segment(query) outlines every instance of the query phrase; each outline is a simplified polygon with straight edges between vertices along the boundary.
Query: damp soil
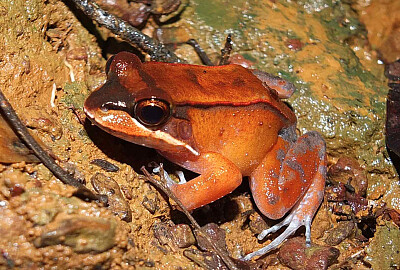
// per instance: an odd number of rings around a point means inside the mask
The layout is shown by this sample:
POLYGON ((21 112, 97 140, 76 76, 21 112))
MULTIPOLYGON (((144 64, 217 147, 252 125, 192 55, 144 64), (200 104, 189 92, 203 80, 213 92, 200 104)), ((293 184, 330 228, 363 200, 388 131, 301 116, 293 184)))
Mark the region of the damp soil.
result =
MULTIPOLYGON (((85 97, 105 81, 104 67, 109 56, 126 49, 146 59, 138 50, 93 23, 68 1, 14 0, 0 3, 0 79, 1 89, 31 132, 62 166, 93 191, 108 194, 110 201, 108 208, 96 202, 87 202, 73 196, 74 189, 61 183, 17 139, 2 121, 0 131, 0 269, 224 269, 219 260, 196 240, 186 218, 165 195, 148 183, 140 173, 141 166, 154 162, 163 162, 168 172, 178 168, 161 157, 155 151, 120 140, 91 125, 85 118, 82 108, 85 97)), ((309 251, 297 237, 283 245, 285 252, 273 251, 252 264, 242 266, 252 269, 296 269, 296 261, 289 254, 298 254, 309 269, 395 269, 399 267, 400 184, 386 152, 383 135, 384 107, 387 90, 383 61, 390 62, 400 57, 397 46, 399 18, 398 1, 343 2, 319 1, 229 1, 229 10, 224 0, 212 1, 182 1, 183 6, 174 17, 161 19, 153 14, 141 25, 143 32, 166 42, 182 42, 195 37, 215 61, 228 33, 233 33, 235 57, 251 66, 283 77, 295 83, 298 91, 288 102, 298 116, 298 133, 318 130, 327 142, 329 166, 325 199, 313 221, 312 234, 313 246, 309 251), (376 6, 383 6, 395 15, 382 14, 376 6)), ((200 225, 211 227, 217 236, 216 240, 235 259, 266 245, 275 235, 263 242, 257 241, 255 234, 277 222, 262 217, 256 209, 246 181, 231 194, 192 213, 200 225)), ((173 46, 178 56, 198 65, 200 60, 188 45, 173 46)), ((299 230, 295 235, 304 241, 304 230, 299 230)))

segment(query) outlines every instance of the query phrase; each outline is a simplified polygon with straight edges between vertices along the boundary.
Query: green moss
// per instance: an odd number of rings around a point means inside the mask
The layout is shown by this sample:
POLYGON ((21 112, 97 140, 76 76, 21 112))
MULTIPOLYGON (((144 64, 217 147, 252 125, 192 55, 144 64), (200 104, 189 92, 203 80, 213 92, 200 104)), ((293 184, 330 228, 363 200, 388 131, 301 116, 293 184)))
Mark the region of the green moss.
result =
POLYGON ((366 249, 367 257, 364 259, 371 264, 372 268, 377 270, 390 269, 398 269, 400 266, 400 231, 398 227, 391 222, 385 222, 385 226, 378 226, 374 237, 369 245, 366 249))

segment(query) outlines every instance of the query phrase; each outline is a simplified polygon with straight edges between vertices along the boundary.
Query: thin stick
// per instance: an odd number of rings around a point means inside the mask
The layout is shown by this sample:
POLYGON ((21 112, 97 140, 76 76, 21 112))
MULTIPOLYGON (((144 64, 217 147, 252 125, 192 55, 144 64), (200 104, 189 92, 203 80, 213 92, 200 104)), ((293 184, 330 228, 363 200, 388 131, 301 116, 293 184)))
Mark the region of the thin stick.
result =
MULTIPOLYGON (((218 256, 219 255, 229 269, 234 270, 238 270, 238 268, 227 254, 215 244, 209 236, 200 226, 190 213, 182 203, 165 184, 157 180, 148 172, 144 166, 140 170, 145 174, 147 180, 164 192, 167 196, 175 201, 182 211, 187 217, 192 224, 197 230, 206 240, 213 248, 218 256)), ((163 168, 161 163, 160 166, 160 174, 162 178, 164 174, 163 168)))
POLYGON ((75 193, 76 196, 92 200, 97 200, 106 203, 107 201, 107 197, 95 194, 85 186, 60 167, 49 155, 35 140, 30 134, 25 126, 21 121, 17 115, 15 111, 4 95, 0 89, 0 107, 5 117, 5 118, 18 136, 34 153, 41 162, 59 179, 65 184, 73 186, 77 188, 77 190, 75 193))
POLYGON ((184 61, 176 56, 173 52, 169 51, 164 45, 154 40, 137 29, 125 21, 100 8, 96 3, 86 0, 70 0, 90 18, 95 21, 100 25, 105 27, 110 30, 114 34, 127 41, 136 47, 142 50, 150 55, 151 59, 163 62, 179 63, 183 63, 184 61))

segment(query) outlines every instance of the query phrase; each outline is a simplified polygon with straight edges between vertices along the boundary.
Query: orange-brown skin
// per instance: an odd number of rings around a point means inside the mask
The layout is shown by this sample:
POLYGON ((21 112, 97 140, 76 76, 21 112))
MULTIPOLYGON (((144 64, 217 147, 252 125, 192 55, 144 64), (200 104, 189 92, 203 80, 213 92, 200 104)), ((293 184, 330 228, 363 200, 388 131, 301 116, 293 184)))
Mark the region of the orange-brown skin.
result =
POLYGON ((294 89, 291 84, 281 79, 262 72, 252 71, 237 65, 230 65, 213 67, 152 62, 142 63, 135 55, 122 51, 109 61, 107 73, 108 78, 106 84, 89 96, 85 103, 85 112, 92 122, 114 135, 132 142, 154 148, 171 161, 201 175, 185 184, 175 184, 170 187, 188 209, 194 209, 211 202, 233 191, 241 182, 243 176, 249 176, 251 189, 257 205, 263 214, 274 219, 280 218, 303 198, 312 183, 319 182, 313 186, 319 188, 313 198, 312 213, 306 213, 312 218, 322 199, 326 163, 324 142, 317 133, 306 134, 297 144, 295 132, 296 117, 289 107, 278 98, 290 96, 294 89), (148 125, 146 117, 135 115, 138 106, 144 100, 160 100, 170 110, 165 119, 155 125, 148 125))

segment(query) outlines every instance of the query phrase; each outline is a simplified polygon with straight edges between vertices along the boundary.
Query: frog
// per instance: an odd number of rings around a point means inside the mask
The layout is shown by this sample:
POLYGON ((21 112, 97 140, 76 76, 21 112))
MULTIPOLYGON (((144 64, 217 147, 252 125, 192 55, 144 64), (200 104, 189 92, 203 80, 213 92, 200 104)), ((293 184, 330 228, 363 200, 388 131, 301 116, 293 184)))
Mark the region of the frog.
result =
POLYGON ((199 175, 187 182, 183 177, 179 183, 171 180, 166 184, 188 210, 199 208, 212 202, 232 192, 242 183, 243 177, 247 177, 254 202, 261 213, 269 219, 284 219, 280 222, 257 235, 259 240, 287 225, 285 230, 269 244, 262 248, 246 255, 241 259, 250 260, 257 256, 261 256, 278 247, 286 239, 304 225, 307 246, 311 244, 311 222, 323 199, 327 166, 326 145, 322 136, 317 131, 310 131, 298 137, 296 130, 297 119, 293 111, 284 100, 290 97, 296 89, 293 84, 281 78, 262 71, 248 69, 236 64, 213 66, 157 62, 142 62, 134 53, 120 52, 108 60, 106 67, 107 80, 103 85, 88 96, 84 104, 84 110, 88 119, 103 130, 124 140, 140 145, 156 149, 163 157, 199 175))

